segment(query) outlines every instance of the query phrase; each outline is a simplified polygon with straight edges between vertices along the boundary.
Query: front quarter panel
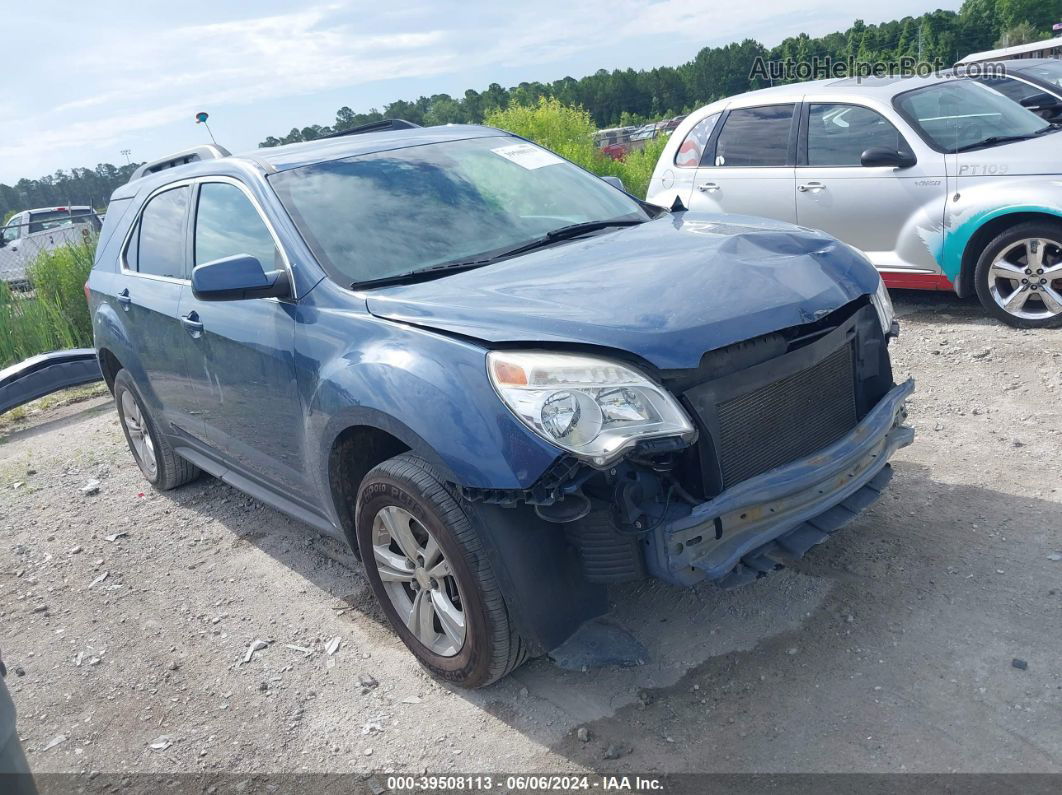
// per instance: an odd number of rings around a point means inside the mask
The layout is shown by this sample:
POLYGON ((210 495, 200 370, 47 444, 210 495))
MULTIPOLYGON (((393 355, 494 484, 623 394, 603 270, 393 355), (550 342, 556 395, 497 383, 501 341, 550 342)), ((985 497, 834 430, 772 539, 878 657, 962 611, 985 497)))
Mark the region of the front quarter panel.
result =
POLYGON ((442 471, 445 477, 462 486, 497 489, 529 488, 561 452, 523 427, 497 397, 486 375, 485 350, 480 346, 407 325, 376 318, 364 309, 364 301, 352 294, 336 295, 339 289, 326 282, 300 303, 295 345, 299 382, 307 409, 307 460, 318 462, 317 479, 323 495, 328 495, 327 456, 340 432, 352 426, 368 426, 389 432, 442 471))
POLYGON ((966 176, 960 174, 953 182, 956 191, 949 198, 946 211, 942 239, 937 241, 938 249, 937 258, 945 274, 953 283, 957 282, 963 266, 964 254, 973 237, 986 223, 1010 214, 1031 213, 1053 216, 1062 219, 1062 178, 1025 176, 966 176))

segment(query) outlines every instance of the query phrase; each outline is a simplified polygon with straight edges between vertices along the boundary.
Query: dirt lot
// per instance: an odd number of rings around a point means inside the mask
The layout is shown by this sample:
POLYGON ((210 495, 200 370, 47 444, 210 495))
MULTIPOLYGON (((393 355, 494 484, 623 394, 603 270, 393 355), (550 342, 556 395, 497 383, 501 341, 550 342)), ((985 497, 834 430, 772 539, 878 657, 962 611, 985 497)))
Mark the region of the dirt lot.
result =
POLYGON ((568 672, 538 659, 495 687, 472 693, 451 690, 426 677, 387 628, 349 551, 208 477, 169 494, 152 493, 134 466, 107 398, 32 415, 4 431, 0 446, 0 641, 30 763, 38 771, 760 771, 1062 771, 1062 466, 1062 333, 1019 332, 985 320, 976 305, 945 295, 897 296, 904 332, 893 350, 897 379, 913 374, 920 384, 910 407, 918 441, 898 454, 894 484, 879 504, 797 565, 737 592, 644 585, 616 589, 614 615, 654 652, 653 660, 639 668, 568 672), (85 497, 81 487, 98 479, 100 493, 85 497), (270 643, 246 658, 256 638, 270 643), (337 636, 342 644, 332 656, 325 647, 337 636), (379 686, 360 687, 359 676, 372 677, 379 686))

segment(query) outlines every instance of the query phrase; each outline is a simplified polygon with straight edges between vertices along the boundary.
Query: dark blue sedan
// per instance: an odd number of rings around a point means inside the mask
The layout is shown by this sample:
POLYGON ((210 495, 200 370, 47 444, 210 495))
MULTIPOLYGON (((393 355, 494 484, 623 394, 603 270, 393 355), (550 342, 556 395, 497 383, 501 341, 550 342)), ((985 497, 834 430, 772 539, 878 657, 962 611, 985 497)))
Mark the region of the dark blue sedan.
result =
POLYGON ((707 578, 726 588, 750 582, 819 543, 878 496, 891 475, 887 459, 913 435, 902 423, 910 383, 895 385, 886 344, 897 328, 881 278, 859 252, 819 232, 762 219, 703 215, 651 206, 532 143, 498 130, 466 126, 419 128, 396 120, 309 142, 233 156, 219 147, 200 147, 145 165, 112 197, 88 286, 96 348, 134 459, 156 489, 171 489, 207 472, 323 532, 344 537, 364 562, 368 579, 398 635, 434 674, 465 687, 482 686, 502 677, 528 657, 580 642, 580 629, 607 610, 606 585, 650 576, 687 586, 707 578))

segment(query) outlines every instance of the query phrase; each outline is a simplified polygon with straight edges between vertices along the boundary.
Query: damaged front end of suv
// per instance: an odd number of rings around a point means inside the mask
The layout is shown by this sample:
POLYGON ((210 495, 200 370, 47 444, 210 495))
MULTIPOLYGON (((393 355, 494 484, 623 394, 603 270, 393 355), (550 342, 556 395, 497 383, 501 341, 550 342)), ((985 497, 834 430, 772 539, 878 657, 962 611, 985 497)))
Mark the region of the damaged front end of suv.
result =
POLYGON ((913 440, 904 405, 914 383, 894 384, 887 343, 899 332, 886 289, 860 253, 820 233, 757 219, 676 214, 612 236, 565 247, 562 254, 581 259, 580 271, 564 286, 552 280, 562 272, 561 250, 541 253, 533 275, 515 283, 512 273, 478 272, 478 284, 461 275, 368 301, 371 312, 450 333, 472 336, 488 347, 485 369, 496 394, 526 432, 559 448, 556 459, 526 489, 459 487, 462 498, 478 507, 499 554, 495 566, 506 571, 513 609, 525 622, 521 631, 548 652, 606 606, 605 585, 653 577, 682 587, 709 580, 726 589, 743 585, 803 555, 875 501, 891 478, 890 456, 913 440), (663 286, 654 292, 643 283, 650 259, 663 286))
POLYGON ((489 368, 500 395, 521 419, 573 453, 560 459, 530 490, 513 493, 465 489, 466 498, 513 506, 529 503, 542 520, 564 525, 570 542, 579 550, 585 576, 593 583, 615 583, 652 576, 682 586, 709 579, 726 588, 741 586, 802 555, 873 502, 891 478, 888 458, 913 440, 913 430, 904 426, 906 397, 913 391, 913 382, 893 386, 883 331, 874 306, 856 302, 810 324, 786 329, 708 353, 697 370, 661 371, 659 385, 621 365, 569 354, 490 353, 489 368))

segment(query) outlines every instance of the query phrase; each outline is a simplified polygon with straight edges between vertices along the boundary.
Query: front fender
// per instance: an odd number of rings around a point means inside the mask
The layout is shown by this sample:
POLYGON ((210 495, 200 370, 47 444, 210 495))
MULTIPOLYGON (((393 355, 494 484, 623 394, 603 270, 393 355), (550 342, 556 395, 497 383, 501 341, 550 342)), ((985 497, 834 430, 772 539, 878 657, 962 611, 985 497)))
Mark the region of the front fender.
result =
POLYGON ((959 183, 958 198, 949 200, 945 215, 943 240, 937 259, 944 273, 954 284, 958 284, 967 248, 974 237, 986 224, 1007 215, 1030 213, 1054 216, 1062 220, 1062 179, 1041 180, 1026 177, 988 179, 972 184, 959 183))
POLYGON ((384 321, 367 314, 313 310, 314 322, 300 324, 295 336, 301 383, 306 383, 307 440, 317 448, 309 459, 320 462, 317 476, 323 490, 328 482, 327 468, 328 454, 337 436, 348 427, 366 425, 388 432, 437 467, 448 479, 461 486, 496 489, 529 488, 560 454, 559 450, 537 437, 521 425, 495 394, 486 374, 485 348, 414 327, 384 321))

